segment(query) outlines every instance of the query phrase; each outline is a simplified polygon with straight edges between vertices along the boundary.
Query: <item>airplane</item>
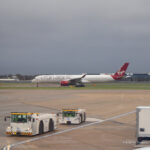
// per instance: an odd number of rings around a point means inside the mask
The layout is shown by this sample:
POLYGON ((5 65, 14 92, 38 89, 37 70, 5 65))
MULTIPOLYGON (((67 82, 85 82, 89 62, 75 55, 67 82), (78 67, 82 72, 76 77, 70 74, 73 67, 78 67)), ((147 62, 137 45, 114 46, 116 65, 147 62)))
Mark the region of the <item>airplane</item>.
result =
POLYGON ((55 83, 60 83, 61 86, 67 86, 74 85, 78 87, 78 86, 80 87, 84 86, 84 83, 94 83, 107 82, 114 81, 122 79, 125 75, 125 73, 128 67, 129 63, 127 62, 128 63, 124 63, 124 64, 116 73, 112 74, 107 74, 91 75, 86 74, 78 75, 39 75, 35 77, 32 81, 34 83, 48 83, 46 82, 55 83))

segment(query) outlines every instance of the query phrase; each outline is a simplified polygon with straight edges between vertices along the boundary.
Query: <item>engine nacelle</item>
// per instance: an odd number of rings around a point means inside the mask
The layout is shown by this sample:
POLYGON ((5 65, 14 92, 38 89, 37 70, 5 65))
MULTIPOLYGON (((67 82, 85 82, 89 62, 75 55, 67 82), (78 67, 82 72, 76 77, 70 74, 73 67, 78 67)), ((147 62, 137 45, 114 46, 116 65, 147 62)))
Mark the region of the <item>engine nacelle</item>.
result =
POLYGON ((70 84, 70 82, 68 81, 61 81, 60 84, 62 86, 69 86, 70 84))

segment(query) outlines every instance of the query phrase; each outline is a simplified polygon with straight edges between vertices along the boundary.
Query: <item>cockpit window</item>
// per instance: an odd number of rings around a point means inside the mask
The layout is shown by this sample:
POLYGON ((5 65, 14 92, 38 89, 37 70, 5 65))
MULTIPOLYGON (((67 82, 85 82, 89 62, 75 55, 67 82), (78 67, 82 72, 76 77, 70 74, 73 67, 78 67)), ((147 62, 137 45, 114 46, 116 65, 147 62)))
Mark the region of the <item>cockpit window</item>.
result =
POLYGON ((11 117, 11 122, 18 123, 26 123, 27 121, 27 115, 23 114, 12 114, 11 117))
POLYGON ((76 115, 75 111, 63 111, 63 117, 75 117, 76 115))

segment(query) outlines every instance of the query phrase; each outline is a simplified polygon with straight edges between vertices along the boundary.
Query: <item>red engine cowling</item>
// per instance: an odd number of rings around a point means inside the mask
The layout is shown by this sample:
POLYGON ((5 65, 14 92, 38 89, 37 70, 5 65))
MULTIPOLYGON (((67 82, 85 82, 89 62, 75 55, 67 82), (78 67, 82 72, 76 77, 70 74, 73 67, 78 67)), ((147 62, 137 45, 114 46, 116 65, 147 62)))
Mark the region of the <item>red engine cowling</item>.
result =
POLYGON ((61 81, 60 84, 62 86, 69 86, 70 84, 70 82, 68 81, 61 81))

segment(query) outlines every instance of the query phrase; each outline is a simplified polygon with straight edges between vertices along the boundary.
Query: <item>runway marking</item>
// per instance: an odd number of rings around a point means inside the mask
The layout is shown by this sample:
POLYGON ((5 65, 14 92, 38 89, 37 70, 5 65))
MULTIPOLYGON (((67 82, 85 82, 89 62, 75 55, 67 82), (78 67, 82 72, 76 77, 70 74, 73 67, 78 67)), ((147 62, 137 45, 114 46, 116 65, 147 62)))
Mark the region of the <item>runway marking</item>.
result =
POLYGON ((49 137, 56 135, 57 135, 68 132, 82 128, 94 125, 99 124, 103 122, 109 121, 115 119, 119 118, 132 114, 136 112, 137 111, 133 111, 126 113, 115 116, 112 117, 104 120, 101 120, 87 124, 83 125, 81 125, 77 127, 72 128, 61 131, 47 135, 45 135, 38 137, 23 141, 12 144, 6 146, 1 150, 9 150, 13 147, 15 147, 19 145, 24 144, 35 141, 43 139, 49 137))
POLYGON ((92 118, 86 118, 86 121, 91 122, 104 121, 102 119, 92 118))

